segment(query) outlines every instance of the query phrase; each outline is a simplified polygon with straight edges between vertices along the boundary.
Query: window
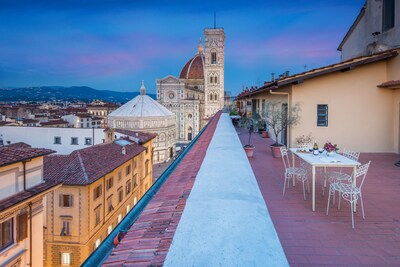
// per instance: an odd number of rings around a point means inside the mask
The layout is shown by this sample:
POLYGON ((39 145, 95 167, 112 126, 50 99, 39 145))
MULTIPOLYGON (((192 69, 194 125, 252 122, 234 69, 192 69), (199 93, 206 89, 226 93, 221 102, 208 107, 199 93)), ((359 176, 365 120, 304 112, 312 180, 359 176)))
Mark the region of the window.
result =
POLYGON ((107 229, 107 233, 108 235, 112 232, 113 228, 112 224, 110 225, 109 225, 107 229))
POLYGON ((62 253, 61 256, 61 264, 65 266, 71 265, 70 264, 70 253, 62 253))
POLYGON ((101 205, 100 205, 95 209, 94 213, 95 211, 95 225, 98 225, 100 222, 100 218, 101 220, 100 215, 101 205))
POLYGON ((134 205, 136 205, 137 201, 137 197, 134 197, 134 205))
POLYGON ((78 145, 78 138, 76 137, 71 137, 71 145, 78 145))
POLYGON ((69 236, 70 234, 70 221, 63 221, 62 227, 60 235, 63 236, 69 236))
POLYGON ((102 185, 100 185, 93 190, 94 200, 95 200, 102 195, 102 185))
POLYGON ((130 210, 130 206, 129 203, 126 207, 126 213, 128 214, 130 210))
POLYGON ((82 122, 81 124, 81 128, 83 128, 84 127, 82 122))
POLYGON ((110 178, 106 180, 106 190, 110 190, 108 189, 112 188, 113 184, 113 177, 110 177, 110 178))
POLYGON ((214 77, 214 83, 217 84, 218 82, 218 78, 216 77, 214 77))
POLYGON ((16 220, 17 228, 16 237, 16 241, 18 242, 23 240, 27 238, 27 229, 28 213, 26 212, 18 215, 17 214, 16 220))
POLYGON ((128 180, 126 184, 126 195, 128 195, 131 191, 131 180, 128 180))
POLYGON ((217 60, 216 52, 211 52, 211 64, 216 64, 217 60))
POLYGON ((214 100, 218 100, 218 95, 216 93, 214 96, 214 100))
POLYGON ((317 105, 317 126, 328 126, 328 105, 324 104, 319 104, 321 105, 317 105))
POLYGON ((61 137, 57 136, 55 136, 54 139, 54 144, 61 144, 61 137))
POLYGON ((73 203, 73 196, 69 194, 60 194, 59 202, 59 206, 62 207, 72 207, 73 203))
POLYGON ((13 218, 10 219, 1 223, 0 224, 0 251, 6 248, 12 244, 13 244, 13 238, 14 240, 13 233, 13 218))
POLYGON ((99 247, 99 246, 101 243, 101 239, 100 238, 96 240, 95 243, 95 248, 99 247))
POLYGON ((117 222, 120 223, 122 219, 122 214, 119 214, 117 218, 117 222))
POLYGON ((86 122, 86 127, 89 128, 90 127, 88 122, 87 124, 86 122))
POLYGON ((382 31, 384 32, 394 27, 395 21, 395 0, 383 0, 382 17, 382 31))
POLYGON ((126 176, 128 176, 131 172, 131 165, 128 165, 126 168, 126 176))
POLYGON ((114 209, 112 202, 112 194, 107 200, 107 209, 108 213, 112 212, 114 209))
POLYGON ((85 145, 92 145, 92 138, 85 138, 85 145))
POLYGON ((118 181, 121 181, 122 179, 122 173, 120 170, 118 173, 118 181))
POLYGON ((118 190, 118 203, 121 203, 123 199, 123 189, 121 186, 118 190))
POLYGON ((211 75, 210 80, 211 85, 213 82, 213 77, 211 75))
POLYGON ((145 175, 146 177, 149 173, 149 160, 146 160, 145 165, 145 175))
POLYGON ((138 181, 137 174, 135 174, 133 178, 133 186, 135 189, 138 185, 138 181))

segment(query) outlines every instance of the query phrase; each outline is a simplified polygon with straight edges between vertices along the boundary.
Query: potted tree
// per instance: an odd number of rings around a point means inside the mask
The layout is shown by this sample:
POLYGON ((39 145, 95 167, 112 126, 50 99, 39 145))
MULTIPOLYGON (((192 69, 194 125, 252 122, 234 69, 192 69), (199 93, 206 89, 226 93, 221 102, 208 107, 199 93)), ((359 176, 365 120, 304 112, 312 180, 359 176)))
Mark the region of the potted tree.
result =
POLYGON ((296 125, 300 121, 300 117, 299 113, 300 111, 300 107, 298 103, 289 108, 290 109, 281 107, 281 102, 272 102, 271 105, 271 109, 266 116, 266 122, 272 131, 275 137, 275 143, 271 145, 271 149, 273 157, 281 157, 280 148, 284 145, 279 143, 278 139, 278 135, 284 131, 287 127, 296 125))
POLYGON ((255 147, 251 143, 251 137, 254 130, 254 123, 253 119, 249 118, 242 118, 241 125, 245 127, 249 130, 248 134, 249 134, 248 142, 247 143, 244 147, 246 154, 249 158, 253 157, 255 147))

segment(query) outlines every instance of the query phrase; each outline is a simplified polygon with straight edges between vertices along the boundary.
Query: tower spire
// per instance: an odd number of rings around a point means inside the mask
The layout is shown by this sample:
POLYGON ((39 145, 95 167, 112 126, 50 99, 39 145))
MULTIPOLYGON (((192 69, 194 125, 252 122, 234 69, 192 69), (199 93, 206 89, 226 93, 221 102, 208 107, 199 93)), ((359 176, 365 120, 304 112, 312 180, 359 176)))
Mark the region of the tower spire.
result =
POLYGON ((203 54, 204 52, 204 48, 202 44, 202 39, 200 36, 200 41, 198 47, 198 54, 203 54))
POLYGON ((144 85, 144 80, 142 80, 142 84, 140 90, 140 95, 146 95, 146 89, 144 85))

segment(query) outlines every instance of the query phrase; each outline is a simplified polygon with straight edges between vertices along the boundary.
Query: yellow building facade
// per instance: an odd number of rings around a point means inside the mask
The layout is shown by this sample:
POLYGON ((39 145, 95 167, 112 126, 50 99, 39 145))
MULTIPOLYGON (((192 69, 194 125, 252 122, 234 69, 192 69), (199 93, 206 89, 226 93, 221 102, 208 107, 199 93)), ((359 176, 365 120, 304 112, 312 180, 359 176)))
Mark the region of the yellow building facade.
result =
POLYGON ((48 149, 31 148, 29 145, 22 143, 16 143, 14 144, 0 147, 0 266, 10 267, 37 266, 43 266, 43 235, 44 215, 43 200, 47 194, 51 192, 61 185, 59 182, 43 182, 43 156, 55 152, 48 149))
MULTIPOLYGON (((289 107, 297 103, 301 108, 300 114, 301 118, 300 123, 287 129, 287 146, 292 147, 296 145, 296 137, 312 133, 317 143, 321 146, 327 141, 335 143, 341 148, 346 148, 361 152, 373 152, 400 153, 400 71, 400 62, 399 49, 391 50, 342 62, 303 73, 285 77, 267 83, 262 87, 256 90, 244 92, 237 98, 244 114, 248 103, 252 104, 250 110, 262 114, 268 111, 269 104, 279 102, 285 104, 289 103, 289 107)), ((281 136, 278 140, 282 143, 285 138, 281 136)))
POLYGON ((46 158, 45 179, 63 180, 65 184, 47 197, 47 215, 45 237, 45 266, 79 266, 100 244, 116 226, 127 214, 152 184, 152 151, 154 135, 141 133, 140 144, 126 138, 76 151, 67 156, 51 156, 46 158), (76 157, 79 163, 72 163, 76 157), (79 169, 71 171, 75 167, 79 169))

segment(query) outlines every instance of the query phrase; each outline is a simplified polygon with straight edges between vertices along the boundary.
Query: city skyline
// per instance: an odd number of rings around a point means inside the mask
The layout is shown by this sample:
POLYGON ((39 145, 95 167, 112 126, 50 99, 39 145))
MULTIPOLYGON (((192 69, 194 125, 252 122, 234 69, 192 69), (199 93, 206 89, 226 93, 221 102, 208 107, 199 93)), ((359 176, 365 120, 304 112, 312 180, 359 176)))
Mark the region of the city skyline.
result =
POLYGON ((234 95, 240 92, 242 86, 259 86, 271 78, 272 71, 277 76, 285 71, 296 73, 334 63, 340 61, 340 54, 336 49, 362 7, 364 0, 331 2, 319 1, 311 3, 305 0, 280 3, 269 1, 261 1, 226 3, 222 1, 210 2, 193 1, 189 5, 182 1, 171 1, 167 7, 160 1, 145 2, 94 0, 80 1, 66 0, 54 2, 41 0, 34 3, 24 0, 15 3, 9 0, 1 0, 0 7, 0 30, 3 36, 0 42, 0 87, 39 86, 88 86, 101 90, 128 91, 139 91, 140 83, 144 79, 148 93, 155 93, 155 80, 170 75, 178 76, 182 67, 196 53, 200 36, 204 43, 203 29, 214 27, 214 11, 217 17, 216 26, 223 27, 226 33, 225 56, 225 91, 231 91, 234 95))

